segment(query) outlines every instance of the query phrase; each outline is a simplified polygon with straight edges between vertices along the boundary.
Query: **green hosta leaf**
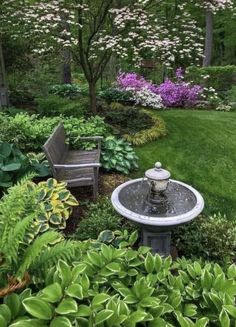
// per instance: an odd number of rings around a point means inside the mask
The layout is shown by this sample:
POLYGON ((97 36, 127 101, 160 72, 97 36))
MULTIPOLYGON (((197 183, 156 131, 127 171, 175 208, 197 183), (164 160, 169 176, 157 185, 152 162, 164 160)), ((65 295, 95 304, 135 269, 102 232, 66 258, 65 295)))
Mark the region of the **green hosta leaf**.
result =
MULTIPOLYGON (((11 320, 12 316, 11 311, 7 305, 6 304, 2 304, 1 306, 0 304, 0 317, 3 317, 6 322, 9 323, 11 320)), ((0 325, 1 327, 1 323, 0 325)))
POLYGON ((48 302, 54 303, 59 302, 62 296, 62 289, 60 285, 61 284, 55 283, 53 284, 48 286, 41 291, 42 292, 42 296, 41 297, 48 302))
POLYGON ((3 327, 8 327, 8 323, 6 319, 0 314, 0 326, 3 327))
POLYGON ((85 293, 89 290, 90 282, 88 277, 85 273, 81 278, 80 282, 83 289, 84 294, 85 293))
POLYGON ((55 317, 50 324, 50 327, 72 327, 72 324, 68 318, 64 317, 55 317))
POLYGON ((74 281, 75 282, 79 276, 81 274, 86 270, 87 266, 86 264, 82 263, 78 263, 72 270, 72 281, 74 281))
POLYGON ((233 317, 236 318, 236 307, 233 305, 225 305, 223 306, 226 311, 233 317))
POLYGON ((88 251, 87 254, 89 261, 94 265, 98 267, 101 267, 103 264, 101 257, 97 252, 93 251, 88 251))
POLYGON ((28 313, 29 313, 34 317, 43 320, 49 320, 52 318, 52 314, 53 315, 51 306, 45 301, 39 298, 31 297, 29 298, 28 298, 23 301, 23 305, 28 313))
POLYGON ((107 243, 111 243, 115 237, 114 232, 113 232, 110 230, 105 230, 101 232, 98 237, 98 241, 107 243))
POLYGON ((145 268, 148 273, 152 273, 154 269, 155 265, 154 255, 153 257, 151 253, 148 253, 146 257, 144 262, 145 268))
POLYGON ((120 272, 121 268, 121 267, 118 263, 114 262, 110 263, 106 266, 107 269, 113 272, 116 272, 114 273, 120 272))
POLYGON ((12 293, 4 298, 4 302, 9 308, 11 312, 12 318, 14 319, 18 314, 20 310, 21 304, 21 302, 18 294, 14 293, 12 293))
POLYGON ((112 316, 114 312, 111 310, 105 309, 96 314, 95 319, 95 324, 98 325, 102 323, 108 319, 112 316))
POLYGON ((83 317, 87 317, 90 316, 91 312, 91 308, 89 306, 83 305, 79 305, 76 315, 77 316, 83 317))
POLYGON ((227 274, 228 278, 232 278, 232 279, 236 278, 236 265, 234 264, 232 264, 228 269, 227 274))
POLYGON ((212 286, 213 276, 208 270, 204 270, 204 271, 201 277, 201 284, 204 289, 210 290, 211 286, 212 286))
POLYGON ((195 327, 206 327, 208 325, 209 319, 205 317, 204 317, 200 319, 195 323, 195 327))
POLYGON ((62 287, 66 287, 67 286, 71 283, 72 277, 71 269, 69 265, 64 261, 60 260, 58 264, 58 270, 62 283, 62 287))
POLYGON ((161 318, 155 318, 153 321, 149 322, 148 326, 151 327, 168 327, 168 326, 165 320, 161 318))
POLYGON ((132 313, 129 317, 126 322, 128 323, 130 322, 135 325, 137 323, 144 321, 148 314, 145 312, 140 310, 136 310, 138 311, 132 313))
POLYGON ((183 314, 185 315, 183 316, 191 317, 195 316, 197 313, 197 306, 193 304, 185 304, 183 314))
POLYGON ((62 315, 65 314, 76 313, 78 308, 77 304, 75 300, 70 298, 64 298, 59 305, 55 310, 57 313, 62 315))
POLYGON ((73 284, 69 286, 66 290, 66 294, 74 298, 81 299, 83 299, 83 290, 81 285, 79 284, 73 284))
POLYGON ((3 143, 1 143, 0 146, 0 156, 4 158, 8 158, 10 155, 12 151, 13 145, 5 142, 3 143))
POLYGON ((100 305, 105 302, 109 299, 110 299, 110 296, 108 294, 104 293, 99 293, 101 294, 97 294, 93 299, 92 302, 92 306, 95 307, 100 305))
POLYGON ((230 327, 230 321, 229 317, 227 313, 223 308, 219 316, 219 318, 221 326, 222 327, 230 327))
POLYGON ((208 293, 209 297, 216 307, 219 312, 222 308, 222 305, 223 303, 219 296, 213 293, 208 293))
POLYGON ((13 323, 14 324, 9 325, 9 327, 48 327, 48 324, 46 324, 41 320, 36 319, 32 319, 26 318, 28 319, 22 319, 18 321, 13 323))
POLYGON ((1 167, 2 170, 7 172, 11 171, 15 171, 20 169, 21 167, 21 163, 10 163, 12 164, 8 164, 1 167))

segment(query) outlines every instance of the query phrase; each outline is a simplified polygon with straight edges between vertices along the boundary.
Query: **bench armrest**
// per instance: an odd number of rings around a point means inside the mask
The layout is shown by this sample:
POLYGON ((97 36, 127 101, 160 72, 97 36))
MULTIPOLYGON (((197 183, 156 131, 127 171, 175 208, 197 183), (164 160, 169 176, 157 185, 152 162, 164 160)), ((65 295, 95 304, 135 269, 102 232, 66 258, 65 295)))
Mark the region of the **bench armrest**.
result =
POLYGON ((90 140, 93 141, 100 141, 104 138, 101 136, 89 136, 87 137, 80 137, 77 139, 84 141, 90 140))
POLYGON ((101 167, 101 164, 99 163, 88 163, 84 164, 54 164, 53 167, 57 169, 65 169, 72 168, 70 169, 77 168, 96 168, 101 167))

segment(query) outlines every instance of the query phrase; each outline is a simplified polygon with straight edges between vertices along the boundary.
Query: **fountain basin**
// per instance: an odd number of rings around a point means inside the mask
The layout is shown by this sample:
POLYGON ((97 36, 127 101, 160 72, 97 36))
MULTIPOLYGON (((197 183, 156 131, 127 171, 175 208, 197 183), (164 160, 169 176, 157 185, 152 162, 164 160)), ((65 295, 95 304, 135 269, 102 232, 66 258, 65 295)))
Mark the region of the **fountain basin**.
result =
POLYGON ((167 190, 163 193, 167 200, 167 204, 163 207, 157 204, 148 204, 146 200, 149 189, 147 178, 141 178, 129 181, 117 187, 113 192, 111 198, 112 204, 115 210, 124 217, 141 226, 142 235, 141 236, 141 244, 152 247, 154 251, 166 256, 170 254, 170 233, 171 229, 179 225, 187 223, 197 217, 202 211, 204 207, 204 200, 200 193, 192 187, 182 182, 170 179, 167 190))

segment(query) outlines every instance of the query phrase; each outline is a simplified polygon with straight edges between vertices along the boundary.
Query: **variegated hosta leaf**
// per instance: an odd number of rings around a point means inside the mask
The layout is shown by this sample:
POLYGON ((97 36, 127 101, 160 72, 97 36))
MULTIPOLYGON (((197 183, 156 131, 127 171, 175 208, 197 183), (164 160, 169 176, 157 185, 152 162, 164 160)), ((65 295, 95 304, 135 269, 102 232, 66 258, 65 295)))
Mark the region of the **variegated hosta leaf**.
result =
POLYGON ((42 223, 40 227, 40 233, 47 232, 45 231, 49 230, 50 227, 48 223, 42 223))
POLYGON ((62 216, 54 214, 52 214, 49 220, 50 222, 51 223, 56 225, 60 225, 62 222, 62 216))

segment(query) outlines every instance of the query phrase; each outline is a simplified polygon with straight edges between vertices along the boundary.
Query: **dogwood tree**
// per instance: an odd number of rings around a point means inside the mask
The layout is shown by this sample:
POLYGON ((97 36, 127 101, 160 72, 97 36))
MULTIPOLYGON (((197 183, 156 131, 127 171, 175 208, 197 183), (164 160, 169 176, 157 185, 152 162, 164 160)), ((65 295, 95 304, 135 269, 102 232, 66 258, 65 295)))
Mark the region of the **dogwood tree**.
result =
MULTIPOLYGON (((74 62, 81 67, 89 86, 90 102, 91 110, 96 113, 96 84, 110 59, 112 52, 123 58, 130 56, 136 65, 140 64, 145 56, 156 56, 160 62, 164 62, 168 65, 174 61, 177 54, 181 51, 181 56, 192 57, 191 49, 196 42, 189 43, 187 39, 191 40, 191 34, 182 39, 178 34, 178 30, 170 32, 163 22, 150 10, 150 6, 158 6, 162 0, 134 0, 130 1, 122 0, 118 1, 112 0, 40 0, 3 0, 2 13, 0 18, 1 30, 10 30, 13 38, 30 38, 35 55, 40 55, 54 51, 68 51, 73 57, 74 62)), ((188 26, 192 26, 189 18, 188 26)))

